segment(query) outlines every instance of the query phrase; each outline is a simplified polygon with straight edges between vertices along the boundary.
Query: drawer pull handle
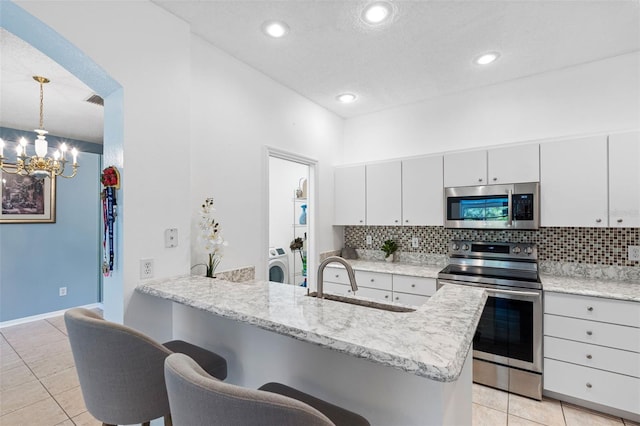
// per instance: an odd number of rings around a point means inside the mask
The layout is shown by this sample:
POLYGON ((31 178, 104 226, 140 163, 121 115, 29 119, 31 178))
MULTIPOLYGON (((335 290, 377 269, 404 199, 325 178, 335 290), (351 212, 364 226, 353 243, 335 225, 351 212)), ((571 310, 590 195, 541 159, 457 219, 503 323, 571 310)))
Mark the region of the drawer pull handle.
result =
POLYGON ((587 307, 587 310, 590 312, 594 311, 593 310, 593 308, 594 307, 591 306, 587 307))
POLYGON ((416 285, 415 284, 411 284, 411 287, 414 288, 415 288, 416 285))
POLYGON ((399 300, 399 299, 398 295, 395 299, 395 300, 399 300))
POLYGON ((592 355, 590 354, 588 354, 587 353, 586 358, 590 360, 591 358, 592 360, 592 355))
POLYGON ((372 277, 371 282, 374 282, 374 279, 372 277))
POLYGON ((386 295, 385 294, 385 298, 388 298, 390 296, 386 295))
POLYGON ((601 223, 602 221, 603 220, 599 218, 597 219, 596 220, 597 223, 601 223))
POLYGON ((622 223, 623 221, 623 219, 617 219, 617 223, 622 223))
POLYGON ((586 334, 590 336, 593 334, 592 331, 587 331, 586 334))
POLYGON ((590 383, 586 383, 586 387, 590 389, 591 387, 592 389, 592 384, 590 383))
POLYGON ((334 277, 339 278, 339 274, 335 274, 337 275, 334 277))

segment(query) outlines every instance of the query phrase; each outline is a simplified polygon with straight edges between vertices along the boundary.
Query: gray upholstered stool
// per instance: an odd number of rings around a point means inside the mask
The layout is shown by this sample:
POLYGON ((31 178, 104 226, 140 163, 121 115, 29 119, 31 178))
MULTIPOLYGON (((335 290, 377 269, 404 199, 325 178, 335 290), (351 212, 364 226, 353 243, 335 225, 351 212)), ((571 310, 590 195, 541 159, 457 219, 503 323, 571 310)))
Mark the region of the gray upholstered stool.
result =
POLYGON ((105 425, 124 425, 140 423, 148 425, 151 420, 165 416, 165 425, 171 425, 170 409, 164 379, 164 359, 175 352, 190 354, 210 374, 222 380, 227 376, 227 361, 218 355, 202 348, 182 341, 172 341, 163 345, 129 327, 104 320, 98 315, 88 309, 76 308, 68 310, 65 314, 65 321, 84 400, 89 413, 105 425))
POLYGON ((165 359, 165 378, 173 420, 176 426, 234 425, 249 426, 277 425, 284 426, 369 426, 369 422, 362 416, 284 385, 276 383, 270 383, 263 386, 258 390, 249 389, 220 381, 207 374, 194 360, 183 354, 173 354, 165 359))

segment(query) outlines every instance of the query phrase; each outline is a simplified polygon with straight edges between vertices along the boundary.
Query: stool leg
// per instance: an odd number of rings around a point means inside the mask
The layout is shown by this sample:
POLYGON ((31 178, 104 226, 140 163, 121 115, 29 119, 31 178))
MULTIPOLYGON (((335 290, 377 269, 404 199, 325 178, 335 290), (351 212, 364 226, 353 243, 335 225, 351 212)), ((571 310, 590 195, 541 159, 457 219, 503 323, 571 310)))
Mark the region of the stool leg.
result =
POLYGON ((173 426, 172 419, 170 414, 164 416, 164 426, 173 426))

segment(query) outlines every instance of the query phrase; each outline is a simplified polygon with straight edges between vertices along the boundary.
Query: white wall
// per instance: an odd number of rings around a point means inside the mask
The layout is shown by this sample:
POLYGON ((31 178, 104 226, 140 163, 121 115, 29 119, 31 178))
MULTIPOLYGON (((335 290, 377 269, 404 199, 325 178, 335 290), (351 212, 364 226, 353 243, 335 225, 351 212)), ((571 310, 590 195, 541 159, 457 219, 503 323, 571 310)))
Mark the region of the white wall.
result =
POLYGON ((345 149, 344 163, 371 161, 531 140, 633 129, 640 127, 640 53, 636 52, 600 61, 455 94, 346 120, 344 141, 345 149))
POLYGON ((215 200, 218 218, 224 228, 225 237, 229 242, 220 268, 225 269, 247 265, 255 265, 257 278, 266 279, 268 238, 268 188, 265 184, 268 164, 265 145, 298 154, 318 161, 317 246, 318 251, 332 250, 342 245, 342 236, 331 226, 333 207, 333 166, 342 155, 343 120, 235 59, 194 35, 191 45, 192 120, 191 125, 191 191, 190 210, 194 213, 205 197, 212 196, 215 200))
POLYGON ((296 237, 304 238, 307 227, 293 227, 298 223, 302 211, 300 207, 303 203, 309 206, 308 201, 295 201, 295 191, 298 187, 301 178, 308 179, 309 166, 279 158, 269 157, 269 247, 282 247, 287 254, 289 262, 289 283, 294 283, 294 270, 300 273, 302 265, 300 256, 298 252, 294 253, 289 248, 291 242, 296 237))
POLYGON ((105 166, 112 161, 123 169, 120 212, 121 230, 119 237, 122 249, 122 259, 115 272, 122 275, 123 289, 114 289, 109 280, 105 280, 105 316, 118 321, 124 309, 124 321, 133 325, 148 324, 159 333, 171 333, 166 328, 147 320, 149 300, 133 293, 139 281, 139 258, 153 258, 155 262, 155 277, 165 277, 188 273, 190 266, 189 234, 190 220, 189 174, 190 88, 190 33, 187 24, 149 2, 143 1, 112 2, 42 1, 17 2, 21 7, 47 24, 103 67, 106 72, 122 85, 122 110, 124 126, 121 134, 105 120, 105 166), (179 247, 171 249, 164 248, 163 232, 172 226, 179 229, 179 247), (111 145, 120 144, 124 148, 114 150, 111 145))

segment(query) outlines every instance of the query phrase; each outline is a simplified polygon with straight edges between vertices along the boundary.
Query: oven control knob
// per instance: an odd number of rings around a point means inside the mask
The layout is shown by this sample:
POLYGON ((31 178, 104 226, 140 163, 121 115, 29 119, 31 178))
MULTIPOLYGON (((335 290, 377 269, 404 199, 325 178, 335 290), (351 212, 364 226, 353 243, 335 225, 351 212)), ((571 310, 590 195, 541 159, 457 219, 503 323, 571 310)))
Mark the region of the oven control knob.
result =
POLYGON ((468 244, 463 244, 462 249, 464 251, 469 250, 470 248, 468 244))
POLYGON ((524 251, 527 255, 531 255, 533 252, 533 248, 529 246, 525 248, 524 251))
POLYGON ((521 252, 521 248, 519 246, 515 246, 512 250, 513 253, 515 254, 519 254, 521 252))
POLYGON ((457 243, 453 243, 452 245, 452 249, 455 251, 457 251, 460 247, 457 243))

